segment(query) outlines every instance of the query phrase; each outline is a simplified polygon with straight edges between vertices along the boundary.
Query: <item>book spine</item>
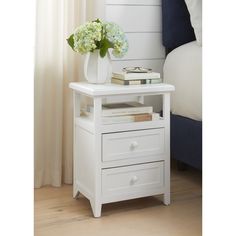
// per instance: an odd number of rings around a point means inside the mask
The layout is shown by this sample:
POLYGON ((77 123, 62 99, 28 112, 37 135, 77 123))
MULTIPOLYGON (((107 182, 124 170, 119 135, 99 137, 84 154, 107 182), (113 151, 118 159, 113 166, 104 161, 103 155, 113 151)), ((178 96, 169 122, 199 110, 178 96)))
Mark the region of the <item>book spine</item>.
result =
POLYGON ((150 113, 154 112, 153 111, 153 107, 149 106, 151 107, 136 107, 130 108, 116 109, 102 110, 102 116, 117 116, 128 115, 150 113))
POLYGON ((113 73, 112 76, 114 78, 124 80, 136 80, 145 79, 143 80, 148 79, 160 79, 160 73, 140 73, 142 74, 136 73, 131 73, 125 74, 113 73))
POLYGON ((136 122, 147 121, 151 121, 152 119, 152 114, 142 114, 134 116, 134 121, 136 122))
POLYGON ((112 79, 112 83, 124 85, 133 85, 148 84, 155 84, 162 83, 162 79, 148 79, 132 80, 124 80, 113 78, 112 79))
POLYGON ((162 79, 161 78, 159 79, 152 79, 144 80, 147 82, 144 84, 155 84, 162 83, 162 79))
POLYGON ((124 80, 120 79, 112 78, 111 82, 116 84, 127 85, 138 85, 143 84, 146 82, 143 80, 124 80))

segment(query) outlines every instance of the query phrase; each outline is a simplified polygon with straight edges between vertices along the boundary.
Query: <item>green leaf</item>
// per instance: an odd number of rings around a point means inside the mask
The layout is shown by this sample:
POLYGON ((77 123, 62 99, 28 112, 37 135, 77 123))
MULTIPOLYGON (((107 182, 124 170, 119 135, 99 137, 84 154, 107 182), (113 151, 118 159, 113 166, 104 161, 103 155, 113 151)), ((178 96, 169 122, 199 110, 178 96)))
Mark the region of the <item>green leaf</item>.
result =
POLYGON ((96 20, 92 21, 93 22, 101 23, 101 21, 98 17, 96 20))
POLYGON ((73 50, 74 50, 74 42, 73 33, 67 40, 68 43, 73 50))
POLYGON ((100 55, 103 59, 104 58, 108 50, 108 48, 104 47, 103 46, 100 50, 100 55))
POLYGON ((107 53, 108 49, 112 47, 112 44, 105 38, 101 41, 100 54, 100 55, 102 58, 105 57, 106 53, 107 53))

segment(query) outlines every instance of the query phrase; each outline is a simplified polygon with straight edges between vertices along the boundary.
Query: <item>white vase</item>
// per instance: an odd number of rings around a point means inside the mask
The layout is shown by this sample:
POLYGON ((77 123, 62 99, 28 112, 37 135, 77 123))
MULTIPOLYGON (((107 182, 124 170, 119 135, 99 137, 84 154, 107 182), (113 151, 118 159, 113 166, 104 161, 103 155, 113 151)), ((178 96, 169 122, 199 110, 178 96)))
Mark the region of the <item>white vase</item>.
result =
POLYGON ((101 84, 112 81, 111 80, 112 70, 111 63, 110 54, 109 56, 108 52, 104 58, 101 57, 99 53, 100 53, 99 50, 95 50, 94 52, 90 52, 86 54, 84 65, 84 73, 85 77, 89 83, 100 84, 101 84))

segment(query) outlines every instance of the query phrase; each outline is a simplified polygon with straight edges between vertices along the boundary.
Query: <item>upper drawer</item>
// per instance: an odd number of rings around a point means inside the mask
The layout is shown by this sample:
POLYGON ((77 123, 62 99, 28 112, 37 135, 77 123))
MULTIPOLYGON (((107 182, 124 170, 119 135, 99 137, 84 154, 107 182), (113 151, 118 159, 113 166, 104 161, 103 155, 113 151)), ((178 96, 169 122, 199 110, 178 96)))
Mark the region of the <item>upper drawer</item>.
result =
POLYGON ((110 5, 106 6, 106 20, 112 22, 114 22, 121 26, 124 31, 127 32, 160 32, 161 30, 161 7, 159 6, 134 6, 116 5, 118 6, 113 5, 110 5))
POLYGON ((161 0, 106 0, 106 4, 115 5, 120 5, 118 4, 127 5, 161 5, 161 0))
POLYGON ((122 160, 135 159, 137 163, 139 159, 150 161, 147 159, 153 160, 151 161, 163 159, 164 149, 164 127, 159 129, 155 129, 138 131, 125 132, 108 134, 103 134, 103 153, 102 158, 103 162, 117 161, 122 160))

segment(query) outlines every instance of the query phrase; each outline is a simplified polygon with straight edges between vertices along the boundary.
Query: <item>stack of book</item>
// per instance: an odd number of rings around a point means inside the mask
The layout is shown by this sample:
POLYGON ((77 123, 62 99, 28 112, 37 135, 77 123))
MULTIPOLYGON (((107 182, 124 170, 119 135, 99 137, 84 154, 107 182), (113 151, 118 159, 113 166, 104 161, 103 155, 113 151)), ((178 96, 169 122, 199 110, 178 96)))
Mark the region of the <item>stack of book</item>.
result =
MULTIPOLYGON (((123 123, 133 122, 150 121, 154 119, 159 119, 159 114, 157 113, 153 113, 153 107, 151 106, 147 106, 143 104, 136 102, 128 102, 126 103, 115 103, 103 104, 102 109, 102 124, 106 124, 123 123)), ((93 106, 87 106, 86 110, 85 115, 91 118, 93 117, 93 106)))
POLYGON ((116 84, 127 85, 131 85, 150 84, 155 84, 163 82, 160 76, 160 73, 156 72, 139 73, 121 72, 113 72, 111 82, 116 84))

